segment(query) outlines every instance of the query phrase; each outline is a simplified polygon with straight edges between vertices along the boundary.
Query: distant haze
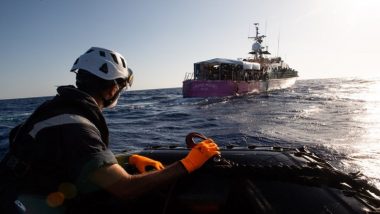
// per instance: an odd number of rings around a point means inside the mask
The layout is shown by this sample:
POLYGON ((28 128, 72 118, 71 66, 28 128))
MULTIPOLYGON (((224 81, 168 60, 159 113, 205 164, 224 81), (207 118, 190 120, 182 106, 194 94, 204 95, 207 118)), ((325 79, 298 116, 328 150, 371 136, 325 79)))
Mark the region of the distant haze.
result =
POLYGON ((117 51, 125 56, 129 65, 135 72, 135 80, 132 90, 181 87, 186 72, 192 72, 194 62, 215 58, 229 58, 234 59, 245 57, 250 50, 252 43, 247 37, 255 34, 253 23, 260 22, 260 33, 268 35, 264 42, 273 56, 280 55, 292 67, 299 71, 300 79, 318 78, 368 76, 379 76, 378 64, 379 60, 380 16, 380 0, 289 0, 285 1, 271 0, 264 1, 254 0, 167 0, 163 1, 151 0, 130 1, 120 0, 67 0, 63 1, 53 0, 5 0, 0 2, 0 75, 0 99, 54 95, 56 86, 61 85, 74 84, 75 75, 69 72, 74 60, 92 46, 104 47, 117 51))

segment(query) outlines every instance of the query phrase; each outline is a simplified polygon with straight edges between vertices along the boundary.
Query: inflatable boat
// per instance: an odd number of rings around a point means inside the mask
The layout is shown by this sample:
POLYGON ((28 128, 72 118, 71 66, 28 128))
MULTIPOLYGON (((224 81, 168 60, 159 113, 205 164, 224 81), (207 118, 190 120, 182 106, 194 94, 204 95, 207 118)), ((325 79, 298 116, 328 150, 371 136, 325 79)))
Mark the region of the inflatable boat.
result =
MULTIPOLYGON (((298 148, 288 148, 269 146, 250 146, 246 147, 224 146, 221 149, 221 156, 212 158, 201 168, 167 187, 161 188, 148 197, 141 198, 138 202, 141 213, 286 213, 380 213, 380 191, 368 183, 360 173, 343 173, 304 147, 298 148)), ((150 147, 139 152, 139 154, 161 161, 164 165, 172 163, 185 157, 191 147, 192 142, 187 142, 187 146, 182 146, 175 145, 150 147)), ((131 173, 137 173, 136 169, 124 162, 125 169, 131 173)), ((125 152, 118 156, 119 161, 129 156, 131 152, 125 152)))

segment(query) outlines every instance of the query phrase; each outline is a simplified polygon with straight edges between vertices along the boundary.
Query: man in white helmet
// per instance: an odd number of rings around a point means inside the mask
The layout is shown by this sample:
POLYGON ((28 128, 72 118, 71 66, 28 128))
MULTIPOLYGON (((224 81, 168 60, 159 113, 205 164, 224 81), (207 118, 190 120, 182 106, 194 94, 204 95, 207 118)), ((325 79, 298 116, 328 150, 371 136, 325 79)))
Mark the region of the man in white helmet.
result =
POLYGON ((129 163, 136 166, 142 174, 131 175, 121 167, 108 147, 109 141, 108 129, 102 114, 102 109, 115 106, 120 95, 123 91, 132 85, 133 77, 132 70, 128 68, 126 60, 119 53, 101 48, 93 47, 76 60, 71 70, 76 73, 76 86, 62 86, 57 89, 58 94, 52 99, 39 106, 31 116, 23 123, 13 129, 10 134, 10 150, 0 164, 0 196, 1 202, 0 213, 18 213, 22 212, 33 213, 82 213, 95 212, 100 213, 103 208, 109 212, 113 212, 102 206, 102 199, 96 195, 100 192, 104 192, 124 201, 138 197, 164 184, 168 184, 200 167, 211 157, 219 153, 217 145, 210 139, 205 140, 192 149, 184 159, 164 167, 160 162, 138 155, 132 155, 129 159, 129 163), (157 170, 150 172, 145 172, 145 166, 152 166, 157 170))

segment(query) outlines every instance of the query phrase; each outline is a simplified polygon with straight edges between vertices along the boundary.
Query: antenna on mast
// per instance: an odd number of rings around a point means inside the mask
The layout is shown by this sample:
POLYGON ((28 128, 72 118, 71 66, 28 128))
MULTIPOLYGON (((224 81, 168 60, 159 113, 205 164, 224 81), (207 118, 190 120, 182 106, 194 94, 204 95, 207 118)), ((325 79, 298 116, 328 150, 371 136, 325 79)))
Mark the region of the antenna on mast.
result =
POLYGON ((278 36, 278 40, 277 53, 277 58, 279 56, 279 52, 280 40, 280 32, 279 30, 278 36))
POLYGON ((248 39, 250 36, 250 26, 249 24, 248 31, 248 39))
MULTIPOLYGON (((265 20, 265 31, 264 35, 267 35, 267 20, 265 20)), ((265 44, 263 45, 266 45, 267 44, 265 40, 265 44)))
POLYGON ((267 20, 265 20, 265 34, 263 35, 266 35, 267 31, 267 20))

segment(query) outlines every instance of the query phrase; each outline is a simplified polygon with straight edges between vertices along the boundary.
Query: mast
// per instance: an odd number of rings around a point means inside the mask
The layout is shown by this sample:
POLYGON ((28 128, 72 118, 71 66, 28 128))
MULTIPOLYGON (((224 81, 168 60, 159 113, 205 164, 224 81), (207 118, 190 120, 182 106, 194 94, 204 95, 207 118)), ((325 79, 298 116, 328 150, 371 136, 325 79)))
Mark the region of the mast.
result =
POLYGON ((256 36, 254 37, 247 37, 250 39, 254 39, 255 43, 252 46, 252 51, 249 53, 254 55, 254 59, 263 58, 263 54, 271 54, 267 51, 269 50, 264 50, 264 48, 262 44, 263 43, 263 39, 267 36, 265 35, 260 35, 259 30, 259 23, 254 23, 256 31, 256 36))

